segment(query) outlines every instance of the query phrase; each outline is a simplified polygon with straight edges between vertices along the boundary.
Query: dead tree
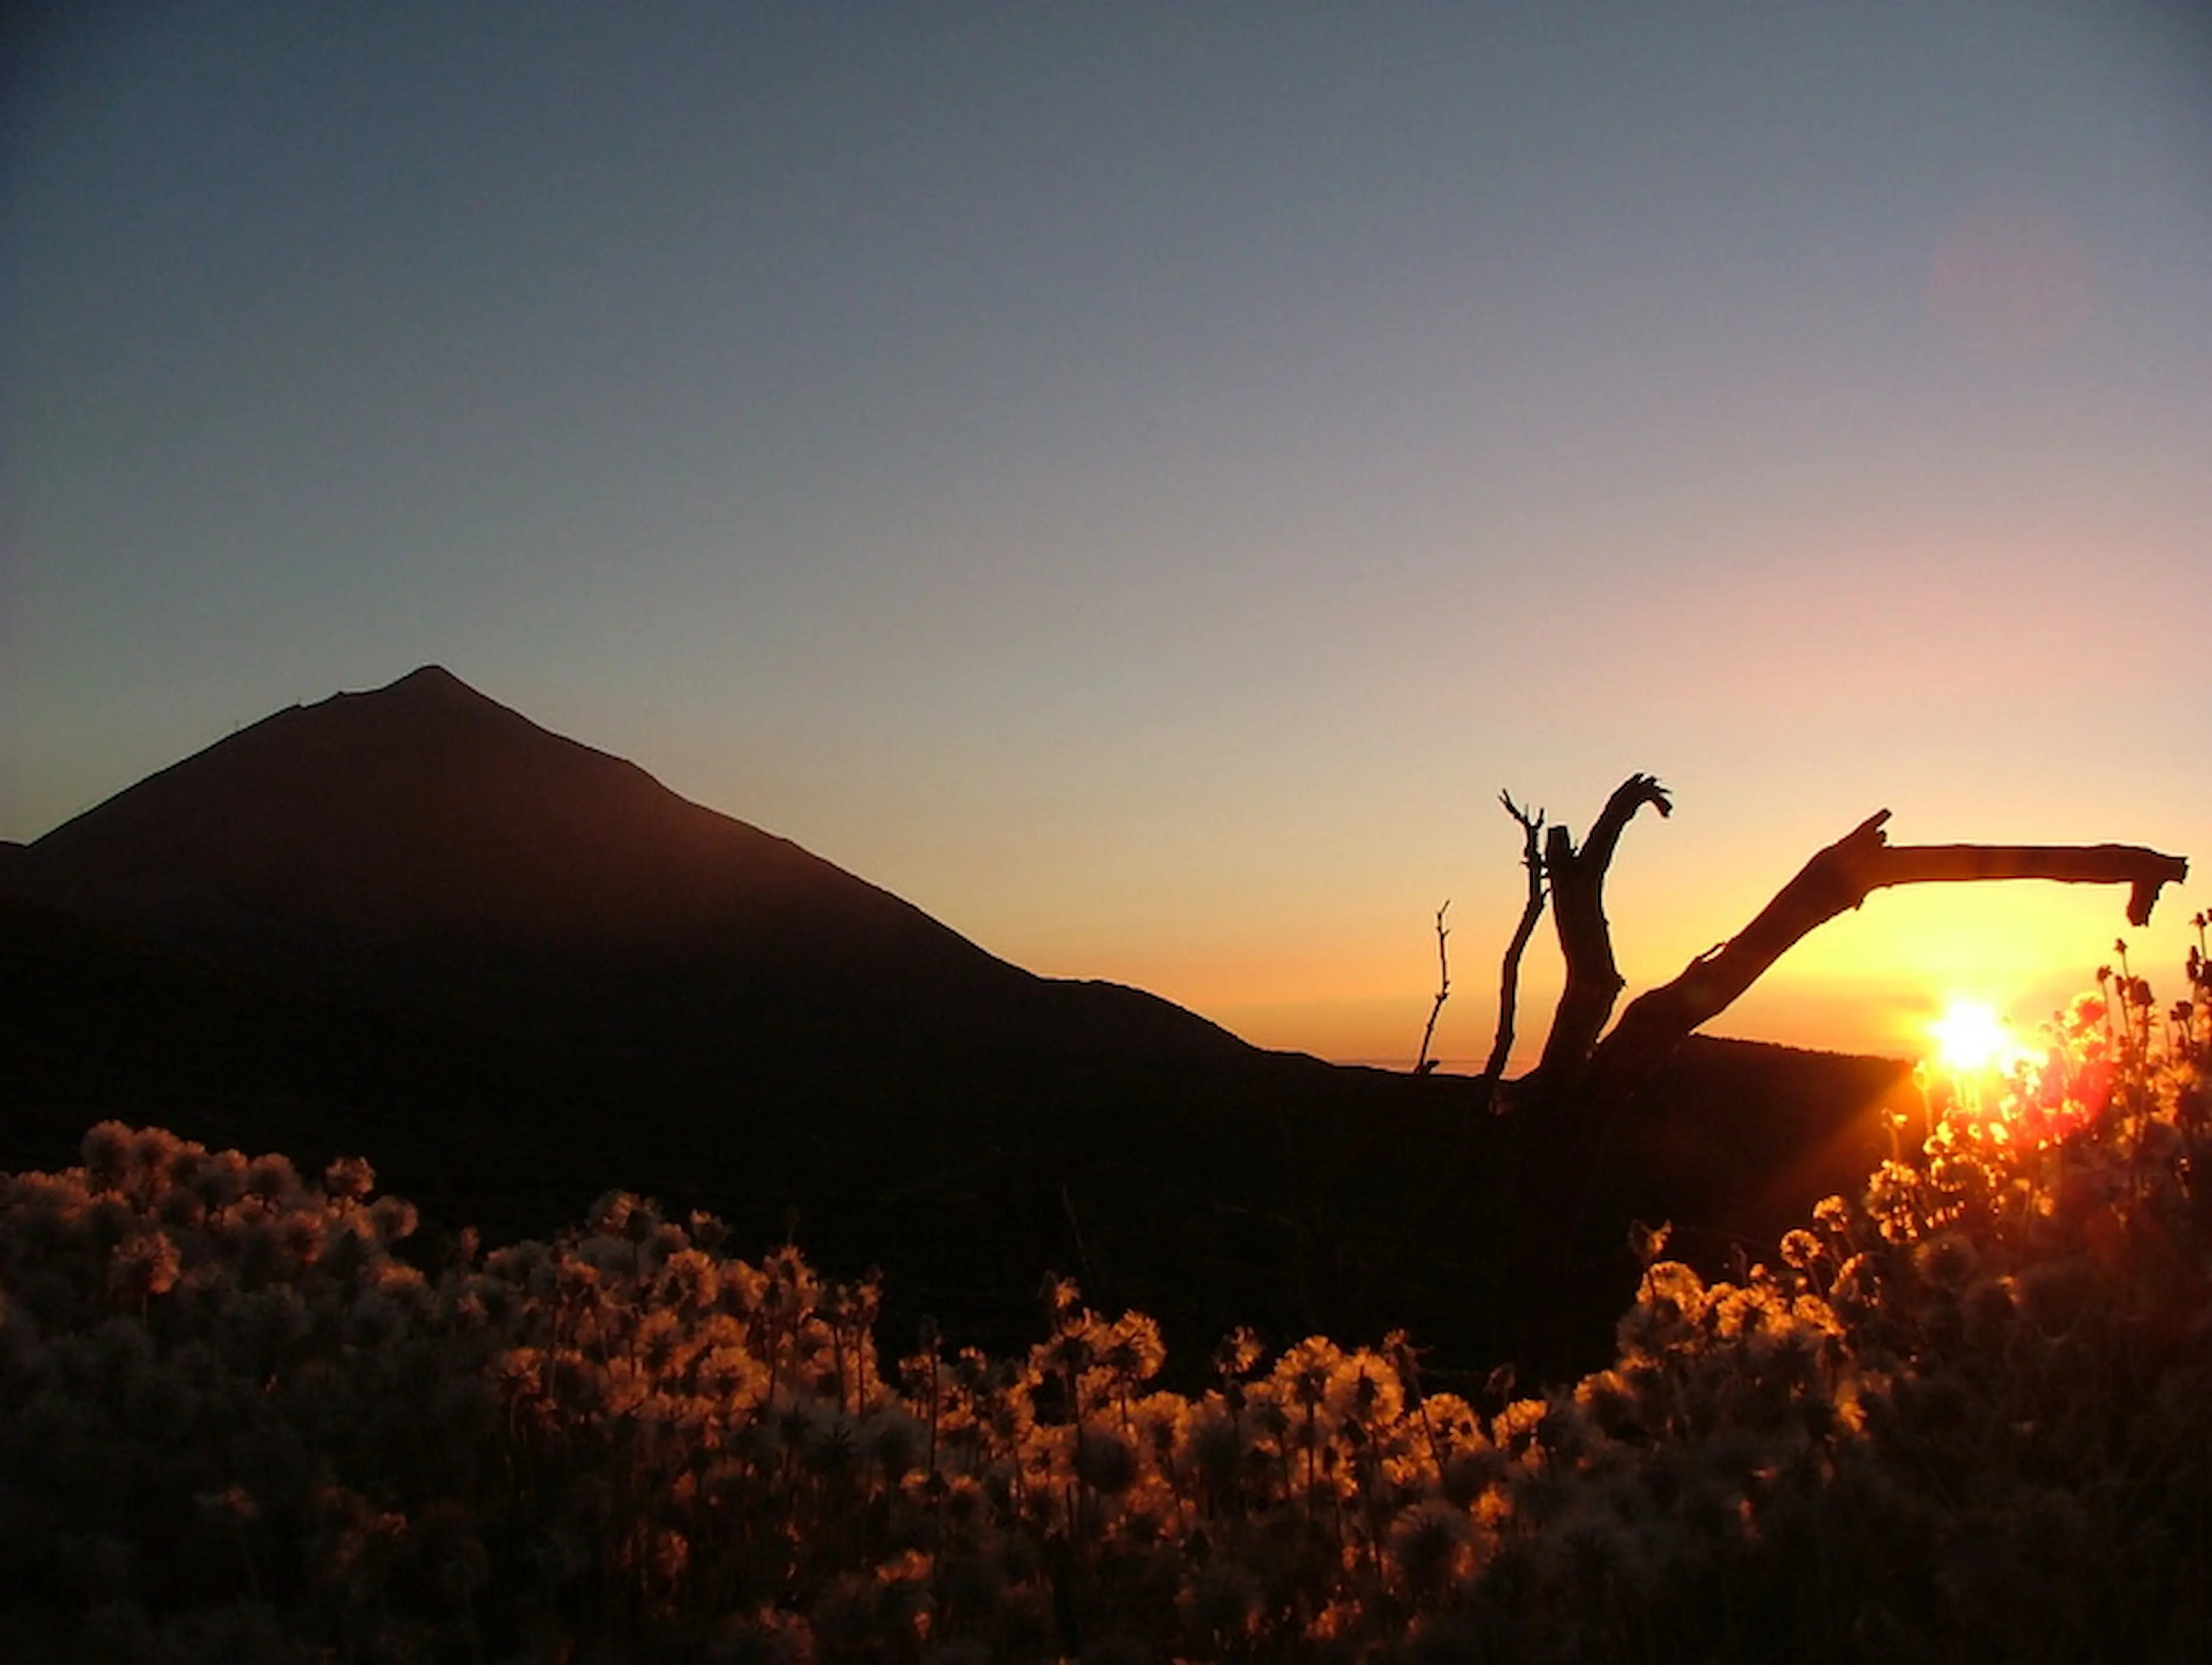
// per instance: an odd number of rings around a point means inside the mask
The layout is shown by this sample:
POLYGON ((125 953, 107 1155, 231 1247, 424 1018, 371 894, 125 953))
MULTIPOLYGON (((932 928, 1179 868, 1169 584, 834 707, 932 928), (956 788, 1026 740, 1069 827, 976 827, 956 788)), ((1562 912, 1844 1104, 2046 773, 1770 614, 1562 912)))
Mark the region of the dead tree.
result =
POLYGON ((1891 846, 1881 812, 1813 857, 1735 937, 1692 961, 1680 975, 1613 1012, 1624 991, 1604 908, 1604 883, 1625 830, 1644 806, 1668 814, 1668 793, 1653 776, 1635 774, 1614 790, 1579 848, 1568 829, 1503 799, 1522 833, 1527 899, 1503 965, 1498 1034, 1473 1103, 1494 1112, 1468 1116, 1424 1207, 1410 1210, 1394 1257, 1381 1262, 1379 1290, 1411 1275, 1446 1237, 1474 1240, 1480 1281, 1470 1297, 1489 1304, 1504 1353, 1547 1370, 1589 1368, 1603 1342, 1602 1322, 1626 1296, 1623 1200, 1639 1182, 1617 1158, 1632 1140, 1635 1092, 1692 1033, 1728 1007, 1799 939, 1879 889, 1911 884, 2021 878, 2130 885, 2130 921, 2144 923, 2162 886, 2186 878, 2186 860, 2136 846, 1891 846), (1565 978, 1537 1068, 1513 1083, 1502 1079, 1513 1040, 1520 959, 1548 904, 1565 963, 1565 978))
MULTIPOLYGON (((1890 845, 1884 828, 1891 812, 1882 810, 1814 855, 1739 933, 1696 959, 1675 979, 1632 1000, 1609 1033, 1605 1030, 1623 987, 1602 907, 1603 884, 1624 829, 1644 805, 1668 814, 1668 794, 1653 776, 1636 774, 1614 790, 1579 850, 1563 825, 1549 829, 1539 874, 1531 856, 1530 899, 1509 957, 1495 1062, 1511 1043, 1512 981, 1547 885, 1566 977, 1537 1069, 1514 1096, 1516 1103, 1621 1103, 1692 1032, 1725 1009, 1800 939, 1831 918, 1859 906, 1874 890, 1907 884, 2029 878, 2130 886, 2127 918, 2137 927, 2146 924, 2161 887, 2186 878, 2187 860, 2136 846, 1890 845)), ((1532 852, 1535 827, 1506 799, 1532 852)))

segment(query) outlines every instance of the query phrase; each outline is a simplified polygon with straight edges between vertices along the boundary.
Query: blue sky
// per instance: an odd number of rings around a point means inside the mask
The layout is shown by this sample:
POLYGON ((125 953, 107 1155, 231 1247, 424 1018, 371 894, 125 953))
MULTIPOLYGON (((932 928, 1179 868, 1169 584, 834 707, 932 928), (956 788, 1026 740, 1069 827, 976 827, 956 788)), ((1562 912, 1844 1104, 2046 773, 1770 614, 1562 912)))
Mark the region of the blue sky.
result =
MULTIPOLYGON (((1631 834, 1611 906, 1632 982, 1659 979, 1740 924, 1812 849, 1887 805, 1900 841, 2127 839, 2212 860, 2212 32, 2180 5, 878 7, 230 4, 54 9, 10 88, 0 246, 0 836, 27 838, 267 711, 438 663, 550 726, 637 761, 685 794, 800 841, 1034 969, 1140 982, 1266 1042, 1353 1058, 1411 1054, 1433 982, 1432 910, 1454 898, 1449 1055, 1486 1049, 1492 969, 1520 894, 1503 787, 1580 827, 1624 774, 1648 769, 1678 790, 1680 814, 1631 834)), ((1720 1028, 1831 1045, 1880 1043, 1945 983, 1982 987, 2032 1020, 2109 949, 2118 897, 2014 887, 1883 898, 1804 946, 1720 1028)))

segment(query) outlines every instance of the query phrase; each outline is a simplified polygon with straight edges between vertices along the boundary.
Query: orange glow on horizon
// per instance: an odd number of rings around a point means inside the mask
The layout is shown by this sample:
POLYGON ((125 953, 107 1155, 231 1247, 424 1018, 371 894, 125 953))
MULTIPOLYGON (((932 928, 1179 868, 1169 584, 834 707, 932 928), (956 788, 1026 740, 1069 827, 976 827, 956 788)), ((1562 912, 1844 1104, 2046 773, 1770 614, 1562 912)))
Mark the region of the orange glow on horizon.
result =
MULTIPOLYGON (((1930 1030, 1954 998, 1968 994, 2005 1016, 2021 1043, 2094 982, 2118 934, 2127 938, 2132 967, 2165 994, 2195 939, 2188 918, 2202 900, 2196 890, 2169 890, 2144 930, 2125 925, 2124 888, 2023 882, 1901 887, 1881 892, 1808 934, 1701 1033, 1813 1050, 1917 1060, 1931 1056, 1930 1030)), ((1401 895, 1340 901, 1318 933, 1272 920, 1186 922, 1163 941, 1130 934, 1103 954, 1088 940, 1014 958, 1047 975, 1110 978, 1172 1000, 1261 1048, 1305 1052, 1334 1062, 1411 1069, 1437 990, 1433 901, 1401 895)), ((1620 1006, 1670 980, 1714 943, 1711 923, 1749 918, 1771 886, 1695 864, 1656 883, 1625 860, 1625 879, 1608 908, 1626 987, 1620 1006)), ((1510 874, 1491 873, 1490 893, 1455 900, 1449 920, 1450 993, 1431 1048, 1446 1073, 1473 1073, 1488 1054, 1496 1024, 1499 955, 1518 914, 1510 874)), ((1547 916, 1522 964, 1512 1073, 1534 1066, 1559 996, 1562 968, 1547 916)))
MULTIPOLYGON (((1996 1024, 2004 1037, 1998 1068, 2029 1054, 2035 1027, 2094 985, 2096 965, 2110 957, 2117 925, 2128 940, 2132 964, 2161 993, 2175 981, 2192 936, 2182 896, 2165 896, 2151 928, 2126 928, 2114 890, 1993 884, 1882 895, 1810 935, 1701 1032, 1811 1049, 1933 1061, 1956 1070, 1953 1058, 1934 1059, 1937 1034, 1996 1024), (1968 1020, 1953 1010, 1969 1000, 1989 1017, 1968 1020)), ((1261 1046, 1310 1052, 1336 1062, 1411 1068, 1435 990, 1433 963, 1419 965, 1418 938, 1408 929, 1394 965, 1379 954, 1313 964, 1279 960, 1267 967, 1177 966, 1186 975, 1148 984, 1261 1046)), ((1472 921, 1455 930, 1453 987, 1433 1048, 1448 1073, 1478 1070, 1495 1028, 1496 990, 1492 945, 1472 921)), ((1541 1047, 1559 988, 1556 952, 1542 937, 1532 946, 1522 983, 1513 1072, 1530 1068, 1541 1047)), ((1680 945, 1623 959, 1629 983, 1621 1004, 1678 973, 1688 955, 1680 945)), ((1619 929, 1624 948, 1635 947, 1633 928, 1619 929)))

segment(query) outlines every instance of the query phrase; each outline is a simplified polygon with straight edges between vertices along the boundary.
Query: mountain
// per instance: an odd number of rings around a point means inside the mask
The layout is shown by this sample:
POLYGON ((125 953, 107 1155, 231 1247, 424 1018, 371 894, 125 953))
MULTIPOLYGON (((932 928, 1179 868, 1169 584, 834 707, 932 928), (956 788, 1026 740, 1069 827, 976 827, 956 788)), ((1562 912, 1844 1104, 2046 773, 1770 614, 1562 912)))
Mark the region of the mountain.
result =
POLYGON ((1738 1246, 1759 1258, 1820 1195, 1855 1184, 1883 1147, 1898 1065, 1694 1040, 1625 1117, 1575 1220, 1544 1216, 1527 1181, 1548 1158, 1545 1127, 1491 1115, 1474 1081, 1344 1067, 1256 1048, 1157 996, 1105 983, 1045 980, 999 959, 902 900, 778 837, 681 799, 633 765, 550 732, 430 666, 381 689, 283 711, 148 779, 26 846, 0 845, 0 1171, 68 1164, 94 1120, 158 1123, 210 1145, 284 1151, 308 1166, 359 1153, 432 1222, 425 1254, 468 1224, 494 1242, 556 1231, 611 1187, 720 1213, 752 1252, 792 1232, 833 1273, 888 1269, 885 1345, 903 1347, 924 1310, 951 1337, 1006 1349, 1036 1338, 1032 1293, 1048 1267, 1078 1276, 1091 1301, 1153 1312, 1191 1369, 1229 1326, 1251 1322, 1279 1343, 1317 1331, 1367 1340, 1401 1325, 1437 1349, 1433 1366, 1579 1368, 1601 1358, 1636 1273, 1623 1248, 1627 1218, 1674 1221, 1677 1243, 1717 1267, 1738 1246))
POLYGON ((433 665, 381 689, 283 710, 143 781, 26 846, 0 847, 0 1169, 66 1164, 91 1120, 155 1121, 206 1143, 287 1151, 311 1164, 353 1151, 447 1225, 477 1224, 493 1239, 554 1231, 611 1186, 718 1211, 755 1243, 804 1219, 809 1249, 851 1271, 871 1257, 911 1271, 908 1290, 952 1320, 1013 1333, 1044 1266, 1080 1267, 1079 1231, 1103 1254, 1100 1206, 1180 1219, 1267 1181, 1262 1170, 1221 1176, 1286 1092, 1326 1122, 1337 1115, 1335 1073, 1316 1060, 1266 1054, 1156 995, 1105 982, 1042 979, 998 958, 899 898, 781 838, 679 798, 634 765, 547 731, 433 665))
POLYGON ((1230 1055, 1243 1044, 1206 1021, 1133 989, 1042 980, 995 957, 901 899, 773 835, 680 798, 636 766, 549 732, 433 665, 383 688, 282 711, 118 794, 0 861, 0 886, 21 897, 216 959, 337 986, 654 1036, 710 1022, 752 1048, 834 1045, 878 1051, 905 1045, 1172 1056, 1230 1055))

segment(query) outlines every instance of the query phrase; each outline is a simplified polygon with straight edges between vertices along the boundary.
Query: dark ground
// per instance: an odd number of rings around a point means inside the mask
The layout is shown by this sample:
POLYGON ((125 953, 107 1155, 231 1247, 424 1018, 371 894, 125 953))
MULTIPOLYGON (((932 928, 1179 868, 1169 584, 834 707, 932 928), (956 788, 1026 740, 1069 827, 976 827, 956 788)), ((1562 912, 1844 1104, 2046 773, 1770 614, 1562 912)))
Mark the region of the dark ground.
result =
POLYGON ((1611 1324, 1634 1288, 1627 1223, 1673 1221, 1675 1251, 1720 1270, 1737 1249, 1764 1256, 1820 1195, 1856 1186, 1887 1145, 1878 1101, 1900 1086, 1898 1065, 1734 1043, 1693 1042, 1638 1102, 1610 1115, 1490 1115, 1475 1082, 1340 1067, 1251 1048, 1198 1016, 1133 988, 1032 976, 882 890, 780 837, 678 797, 634 765, 547 731, 432 665, 379 689, 280 711, 152 775, 27 846, 0 844, 0 1170, 69 1165, 91 1122, 156 1123, 211 1146, 283 1152, 312 1172, 337 1154, 360 1154, 428 1221, 422 1254, 471 1225, 489 1243, 556 1231, 617 1187, 723 1216, 741 1253, 795 1239, 830 1276, 885 1270, 885 1348, 903 1352, 927 1311, 951 1340, 1006 1351, 1039 1338, 1035 1293, 1048 1270, 1078 1278, 1093 1305, 1151 1311, 1188 1371, 1238 1322, 1279 1346, 1317 1330, 1354 1343, 1404 1326, 1439 1365, 1480 1372, 1510 1357, 1529 1379, 1608 1358, 1611 1324))
POLYGON ((105 1117, 160 1125, 210 1145, 285 1152, 311 1172, 336 1154, 361 1154, 425 1212, 425 1254, 458 1226, 476 1225, 488 1243, 555 1231, 614 1187, 722 1215, 741 1254, 794 1237, 828 1276, 885 1271, 884 1348, 902 1352, 927 1310, 952 1341, 1006 1351, 1039 1338, 1036 1291, 1048 1269, 1079 1278, 1093 1305, 1152 1312, 1188 1370, 1230 1326, 1249 1322, 1276 1346, 1319 1330, 1348 1344, 1403 1325, 1439 1369, 1477 1373, 1512 1357, 1527 1381, 1599 1363, 1634 1282, 1627 1222, 1674 1222, 1672 1252, 1721 1272, 1738 1250, 1762 1258, 1820 1195, 1854 1186, 1888 1147, 1881 1105, 1911 1090, 1897 1063, 1698 1039, 1620 1116, 1595 1160, 1577 1159, 1565 1191, 1536 1182, 1558 1142, 1528 1117, 1487 1117, 1466 1077, 1406 1076, 1236 1048, 1182 1059, 1072 1054, 1062 1047, 855 1048, 846 1025, 866 1026, 866 1002, 810 1034, 800 1013, 711 1024, 679 989, 635 989, 624 1022, 595 1024, 519 1004, 500 1013, 389 987, 375 997, 265 978, 24 902, 0 901, 0 1170, 70 1165, 86 1127, 105 1117))

